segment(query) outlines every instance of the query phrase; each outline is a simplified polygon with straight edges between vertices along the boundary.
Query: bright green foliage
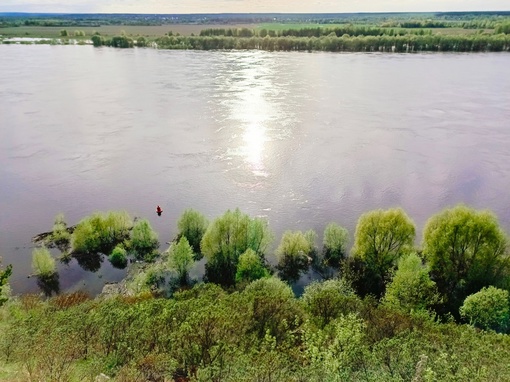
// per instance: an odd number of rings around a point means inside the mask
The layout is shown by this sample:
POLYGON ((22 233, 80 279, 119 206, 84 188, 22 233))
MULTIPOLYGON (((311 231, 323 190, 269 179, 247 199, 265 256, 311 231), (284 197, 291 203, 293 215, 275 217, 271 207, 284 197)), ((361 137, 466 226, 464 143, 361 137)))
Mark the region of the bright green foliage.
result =
POLYGON ((365 343, 365 325, 362 319, 353 314, 349 314, 332 321, 326 329, 317 331, 315 328, 305 327, 304 340, 305 351, 306 357, 312 368, 317 369, 319 375, 322 375, 322 380, 335 381, 356 380, 355 375, 360 363, 366 360, 368 353, 368 349, 365 343))
POLYGON ((483 329, 491 329, 502 333, 508 329, 510 322, 510 316, 509 295, 508 291, 500 289, 491 286, 487 288, 483 288, 478 292, 467 297, 460 309, 461 317, 474 326, 483 329))
POLYGON ((257 280, 248 285, 243 292, 243 296, 248 300, 246 308, 251 316, 249 332, 255 333, 258 339, 263 339, 267 333, 276 338, 277 341, 281 341, 286 337, 293 326, 297 324, 302 314, 299 308, 298 303, 290 286, 274 276, 257 280))
POLYGON ((389 306, 408 312, 416 311, 422 309, 426 309, 439 301, 436 284, 430 278, 426 267, 422 265, 422 261, 414 252, 399 260, 397 269, 392 280, 387 286, 383 302, 389 306))
POLYGON ((66 223, 63 214, 58 214, 55 218, 52 233, 50 236, 50 241, 55 244, 58 249, 62 252, 66 252, 69 248, 71 239, 71 234, 68 232, 66 223))
POLYGON ((282 239, 276 251, 276 255, 278 260, 278 269, 280 278, 289 282, 295 282, 300 278, 301 274, 307 271, 310 265, 312 259, 311 256, 312 247, 309 238, 300 231, 286 231, 283 235, 282 239))
POLYGON ((7 300, 8 293, 5 293, 8 291, 9 287, 8 282, 9 278, 12 274, 12 266, 10 263, 3 271, 0 267, 0 306, 2 306, 7 300))
POLYGON ((178 237, 185 236, 192 247, 195 254, 195 259, 198 260, 201 258, 200 249, 200 243, 205 232, 209 224, 205 216, 199 212, 193 209, 186 209, 180 217, 177 223, 178 231, 179 229, 178 237))
POLYGON ((56 266, 55 261, 51 255, 48 249, 44 248, 35 248, 32 253, 33 253, 32 262, 32 268, 36 276, 44 278, 45 277, 49 277, 55 273, 56 273, 56 266))
POLYGON ((343 280, 334 279, 321 282, 315 282, 306 286, 302 299, 306 310, 319 328, 323 328, 333 320, 341 315, 344 315, 356 310, 361 301, 355 294, 352 288, 343 280))
POLYGON ((190 270, 193 265, 193 251, 186 237, 182 236, 177 243, 172 244, 170 250, 169 259, 168 259, 170 268, 176 271, 178 276, 178 279, 181 285, 187 284, 188 278, 188 274, 190 270))
POLYGON ((356 229, 354 245, 352 249, 352 253, 354 257, 360 259, 366 264, 367 272, 364 276, 371 279, 375 289, 370 292, 378 296, 384 292, 384 286, 389 276, 390 272, 396 265, 399 258, 403 255, 408 253, 412 250, 415 234, 415 226, 413 222, 405 212, 399 208, 394 209, 382 210, 375 210, 364 214, 359 218, 356 229))
POLYGON ((260 257, 252 249, 248 249, 247 251, 240 256, 237 268, 236 277, 236 283, 243 282, 249 282, 254 281, 261 278, 269 277, 269 272, 264 266, 262 262, 260 257))
POLYGON ((323 242, 324 260, 325 264, 334 268, 338 269, 341 263, 345 258, 347 254, 346 245, 348 241, 348 231, 336 223, 332 222, 327 225, 324 232, 323 242))
POLYGON ((152 228, 148 220, 142 219, 135 222, 132 232, 131 237, 131 249, 134 251, 135 255, 138 259, 142 259, 150 261, 154 258, 156 250, 159 246, 158 235, 152 228))
POLYGON ((263 257, 264 251, 272 239, 272 235, 269 229, 266 221, 258 218, 251 218, 237 209, 234 211, 228 211, 209 225, 201 241, 201 247, 202 253, 207 259, 205 278, 210 282, 216 283, 223 286, 231 286, 235 284, 235 278, 239 256, 244 253, 247 249, 251 249, 257 253, 260 257, 263 257))
POLYGON ((423 240, 423 252, 430 266, 432 279, 436 282, 440 293, 447 299, 447 307, 450 312, 456 314, 465 297, 478 291, 483 287, 492 285, 506 287, 510 273, 509 260, 506 250, 507 246, 507 237, 500 227, 495 215, 488 211, 477 211, 466 206, 460 205, 453 208, 445 210, 430 218, 425 226, 423 240))
POLYGON ((107 213, 98 212, 81 220, 76 227, 73 233, 72 245, 75 252, 84 254, 97 253, 109 254, 117 244, 121 243, 125 240, 129 238, 129 232, 133 226, 132 220, 126 211, 111 211, 107 213))
POLYGON ((121 245, 117 245, 113 250, 109 257, 109 261, 111 262, 113 266, 121 269, 125 268, 127 264, 127 252, 121 245))

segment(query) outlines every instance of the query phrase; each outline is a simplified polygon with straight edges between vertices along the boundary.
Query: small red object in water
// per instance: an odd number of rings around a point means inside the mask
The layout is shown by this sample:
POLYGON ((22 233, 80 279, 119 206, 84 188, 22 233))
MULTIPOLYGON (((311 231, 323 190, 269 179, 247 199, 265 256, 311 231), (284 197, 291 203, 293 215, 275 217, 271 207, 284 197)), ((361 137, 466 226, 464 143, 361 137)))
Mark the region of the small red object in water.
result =
POLYGON ((159 217, 160 215, 161 217, 162 210, 160 206, 158 205, 156 209, 156 211, 159 217))

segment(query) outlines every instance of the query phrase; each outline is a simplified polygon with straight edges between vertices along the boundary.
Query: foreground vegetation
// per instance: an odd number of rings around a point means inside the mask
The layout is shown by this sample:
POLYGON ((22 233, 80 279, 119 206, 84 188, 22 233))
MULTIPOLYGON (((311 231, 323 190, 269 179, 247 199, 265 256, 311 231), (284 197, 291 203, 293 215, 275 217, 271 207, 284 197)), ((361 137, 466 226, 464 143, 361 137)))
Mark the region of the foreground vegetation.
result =
MULTIPOLYGON (((69 228, 59 215, 51 232, 39 237, 47 247, 57 245, 66 254, 88 264, 89 257, 106 257, 112 262, 126 264, 129 257, 140 261, 127 278, 122 294, 91 298, 83 293, 59 294, 46 300, 34 295, 9 298, 0 309, 0 375, 11 381, 94 381, 102 372, 118 381, 278 381, 481 381, 510 379, 510 364, 504 360, 510 355, 510 262, 507 237, 494 214, 460 205, 431 216, 425 227, 421 246, 415 246, 415 224, 402 209, 368 211, 359 218, 350 252, 348 248, 349 233, 336 222, 326 226, 321 248, 317 245, 318 237, 314 231, 285 231, 275 251, 276 265, 266 259, 273 237, 267 221, 233 210, 211 221, 195 210, 186 210, 178 221, 179 232, 167 250, 160 254, 156 236, 146 219, 132 220, 126 212, 95 213, 69 228), (296 297, 290 286, 310 270, 322 279, 306 286, 303 295, 296 297), (205 261, 204 280, 194 280, 188 273, 196 261, 205 261)), ((44 247, 34 250, 34 272, 43 279, 55 273, 54 259, 44 247)), ((3 285, 8 278, 10 267, 2 272, 3 285)))
MULTIPOLYGON (((254 49, 274 51, 387 52, 493 52, 510 50, 510 16, 508 12, 478 13, 459 13, 417 14, 371 14, 287 15, 184 15, 156 15, 148 17, 137 15, 87 15, 78 18, 71 15, 21 15, 5 15, 0 18, 0 33, 7 37, 31 37, 48 38, 36 42, 55 44, 80 43, 91 43, 95 46, 108 46, 120 48, 153 47, 164 49, 224 50, 239 49, 254 49)), ((13 43, 7 38, 3 43, 13 43)))

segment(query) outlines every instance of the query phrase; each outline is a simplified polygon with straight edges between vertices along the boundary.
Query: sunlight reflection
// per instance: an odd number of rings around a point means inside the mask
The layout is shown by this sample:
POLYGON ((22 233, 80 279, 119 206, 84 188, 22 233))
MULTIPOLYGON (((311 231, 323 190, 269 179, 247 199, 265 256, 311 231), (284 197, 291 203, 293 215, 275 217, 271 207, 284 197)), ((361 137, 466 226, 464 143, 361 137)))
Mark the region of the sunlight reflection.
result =
POLYGON ((228 103, 229 107, 229 119, 235 123, 239 134, 234 134, 241 138, 236 143, 237 147, 234 151, 239 155, 252 173, 256 176, 268 177, 265 160, 267 159, 266 144, 269 140, 267 134, 269 125, 274 119, 274 108, 272 104, 273 94, 275 87, 272 80, 272 71, 267 62, 258 55, 250 57, 244 54, 241 60, 237 62, 230 74, 234 80, 229 83, 229 90, 233 92, 234 96, 228 103))

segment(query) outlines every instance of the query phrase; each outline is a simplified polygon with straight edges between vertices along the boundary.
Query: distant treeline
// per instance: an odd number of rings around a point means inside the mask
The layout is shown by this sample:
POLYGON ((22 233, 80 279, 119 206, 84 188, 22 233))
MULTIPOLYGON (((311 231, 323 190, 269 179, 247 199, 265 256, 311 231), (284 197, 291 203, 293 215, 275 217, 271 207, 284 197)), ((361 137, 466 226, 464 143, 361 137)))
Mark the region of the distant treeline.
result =
POLYGON ((383 28, 364 26, 358 26, 346 25, 346 26, 330 28, 316 27, 312 28, 310 27, 298 29, 285 29, 281 30, 263 29, 258 30, 246 28, 217 28, 203 29, 200 33, 201 37, 212 36, 243 37, 294 37, 317 37, 333 35, 340 37, 344 35, 355 36, 363 36, 404 35, 410 33, 405 30, 396 30, 389 28, 383 28))
POLYGON ((395 52, 399 53, 410 52, 494 52, 510 50, 510 36, 506 34, 489 35, 481 34, 458 36, 434 35, 418 35, 414 34, 393 36, 388 35, 376 36, 356 36, 344 35, 338 38, 335 34, 318 37, 272 37, 268 34, 264 37, 250 37, 246 38, 229 36, 164 36, 149 42, 142 37, 135 41, 127 36, 114 37, 110 39, 99 36, 92 36, 94 46, 108 46, 126 48, 137 46, 141 47, 149 45, 162 49, 219 50, 255 50, 278 51, 308 51, 351 52, 395 52))

